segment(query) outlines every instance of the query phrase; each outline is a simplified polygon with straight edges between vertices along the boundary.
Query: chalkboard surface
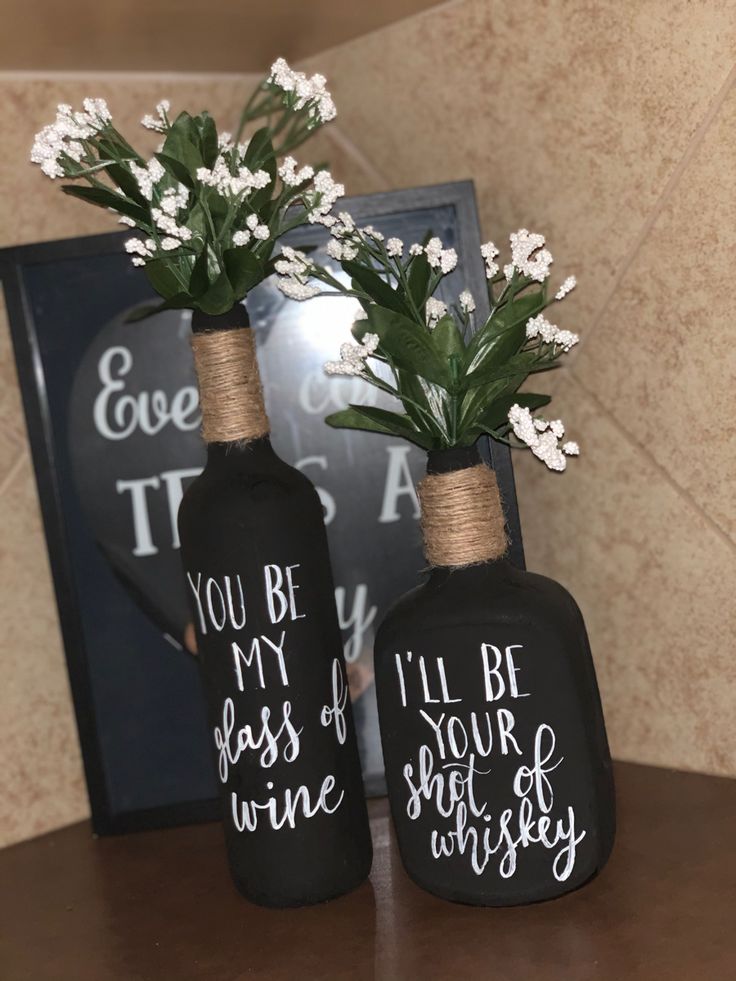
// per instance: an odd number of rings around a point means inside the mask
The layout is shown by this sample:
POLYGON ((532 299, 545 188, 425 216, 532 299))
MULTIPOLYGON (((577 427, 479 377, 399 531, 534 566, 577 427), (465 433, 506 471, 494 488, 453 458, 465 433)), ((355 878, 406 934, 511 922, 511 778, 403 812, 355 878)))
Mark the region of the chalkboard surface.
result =
MULTIPOLYGON (((100 833, 215 817, 215 785, 196 664, 181 643, 189 618, 180 563, 175 518, 182 492, 204 464, 189 336, 189 312, 170 311, 140 322, 127 322, 130 311, 152 298, 149 285, 122 250, 124 233, 5 250, 0 257, 96 829, 100 833)), ((286 300, 269 280, 252 293, 247 304, 255 332, 274 447, 285 460, 305 472, 319 489, 325 514, 367 793, 383 793, 384 782, 374 694, 372 650, 375 630, 390 602, 416 583, 423 568, 413 484, 424 473, 424 454, 391 437, 329 429, 322 418, 350 401, 365 402, 377 394, 357 379, 326 379, 321 368, 347 338, 356 307, 351 299, 318 298, 302 304, 286 300)), ((477 298, 485 292, 472 184, 460 183, 346 200, 345 206, 358 220, 409 241, 420 240, 429 229, 459 251, 460 266, 446 282, 450 300, 467 284, 477 298)), ((507 448, 488 444, 508 513, 514 562, 523 565, 511 466, 507 448)), ((321 248, 325 230, 308 227, 290 237, 291 245, 321 248)))

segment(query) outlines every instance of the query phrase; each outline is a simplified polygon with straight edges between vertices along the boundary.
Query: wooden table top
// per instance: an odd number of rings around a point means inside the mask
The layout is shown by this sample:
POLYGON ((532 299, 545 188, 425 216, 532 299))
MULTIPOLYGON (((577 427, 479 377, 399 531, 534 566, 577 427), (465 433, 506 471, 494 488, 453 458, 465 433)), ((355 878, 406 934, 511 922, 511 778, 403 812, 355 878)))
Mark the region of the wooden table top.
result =
POLYGON ((736 972, 736 781, 619 763, 616 769, 619 806, 619 833, 613 855, 602 876, 577 892, 552 902, 514 909, 478 909, 444 902, 420 890, 405 876, 394 844, 385 800, 370 804, 376 857, 370 882, 348 896, 318 907, 285 911, 264 910, 248 904, 230 886, 219 825, 203 825, 94 840, 87 822, 0 851, 0 978, 4 981, 189 981, 195 979, 230 981, 245 978, 413 981, 417 979, 534 979, 538 981, 659 981, 735 981, 736 972))

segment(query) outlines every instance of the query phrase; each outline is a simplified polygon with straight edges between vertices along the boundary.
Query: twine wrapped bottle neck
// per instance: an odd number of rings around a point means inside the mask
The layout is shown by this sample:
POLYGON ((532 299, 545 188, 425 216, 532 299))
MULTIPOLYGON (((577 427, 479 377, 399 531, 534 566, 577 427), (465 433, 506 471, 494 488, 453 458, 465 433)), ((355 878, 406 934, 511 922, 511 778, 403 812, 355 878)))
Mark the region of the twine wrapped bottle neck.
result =
POLYGON ((192 345, 199 390, 202 415, 202 436, 206 443, 228 443, 236 441, 252 441, 266 436, 271 429, 265 409, 254 341, 245 307, 240 304, 224 315, 212 316, 194 310, 192 321, 192 345))
POLYGON ((494 471, 481 461, 476 447, 458 448, 429 452, 427 474, 418 487, 425 556, 432 567, 463 567, 502 558, 508 545, 501 499, 494 471))

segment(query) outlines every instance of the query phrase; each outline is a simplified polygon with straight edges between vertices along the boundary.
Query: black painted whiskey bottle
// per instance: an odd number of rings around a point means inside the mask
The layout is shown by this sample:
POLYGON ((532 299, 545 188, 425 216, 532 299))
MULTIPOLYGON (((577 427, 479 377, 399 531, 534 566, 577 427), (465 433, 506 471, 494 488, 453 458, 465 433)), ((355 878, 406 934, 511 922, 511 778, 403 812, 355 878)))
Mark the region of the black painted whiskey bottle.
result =
POLYGON ((432 568, 426 581, 395 603, 377 632, 375 657, 378 706, 391 810, 404 866, 415 883, 443 898, 476 905, 505 906, 549 899, 581 886, 604 866, 612 847, 616 821, 611 765, 596 679, 583 619, 573 598, 555 581, 517 569, 504 558, 506 543, 502 508, 494 475, 473 448, 430 452, 427 476, 419 486, 426 554, 432 568))

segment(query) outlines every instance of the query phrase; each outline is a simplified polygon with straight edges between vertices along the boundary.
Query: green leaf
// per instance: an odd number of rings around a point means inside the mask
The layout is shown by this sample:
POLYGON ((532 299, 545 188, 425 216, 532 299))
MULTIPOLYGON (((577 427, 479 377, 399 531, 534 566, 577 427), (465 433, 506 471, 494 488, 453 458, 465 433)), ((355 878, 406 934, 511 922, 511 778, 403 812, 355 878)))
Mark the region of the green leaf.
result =
POLYGON ((277 161, 270 138, 262 141, 262 151, 263 159, 260 165, 259 169, 265 170, 269 174, 270 180, 268 184, 251 194, 248 200, 249 207, 255 212, 260 214, 262 208, 270 202, 276 178, 277 170, 277 161))
POLYGON ((465 377, 464 384, 468 391, 493 382, 504 381, 514 377, 521 376, 520 384, 535 368, 535 363, 538 355, 533 351, 519 353, 499 361, 494 358, 487 361, 482 367, 465 377))
POLYGON ((464 356, 465 350, 465 345, 462 334, 457 326, 453 317, 449 313, 440 318, 430 336, 434 347, 441 358, 449 360, 453 356, 464 356))
POLYGON ((395 368, 395 372, 398 392, 407 415, 411 418, 416 427, 426 431, 430 424, 424 412, 429 413, 430 411, 426 396, 425 391, 418 377, 412 373, 395 368), (420 411, 420 407, 425 412, 420 411))
POLYGON ((501 366, 520 351, 526 340, 526 319, 510 327, 504 329, 493 337, 483 350, 481 359, 475 369, 466 376, 466 383, 468 387, 473 387, 476 383, 475 379, 479 372, 487 371, 501 366))
POLYGON ((262 281, 265 275, 264 267, 257 257, 246 248, 234 248, 224 252, 223 258, 228 278, 232 286, 236 299, 242 299, 250 289, 262 281))
POLYGON ((149 220, 146 212, 136 204, 123 197, 112 190, 108 190, 104 188, 70 185, 62 185, 62 191, 66 194, 100 207, 106 208, 127 216, 137 222, 145 223, 149 220))
POLYGON ((377 304, 402 314, 408 314, 409 311, 403 297, 379 276, 373 269, 367 268, 356 262, 349 260, 344 260, 341 264, 344 270, 359 287, 371 297, 377 304))
POLYGON ((197 307, 205 313, 215 315, 228 312, 234 304, 236 300, 227 272, 222 271, 217 279, 203 295, 197 299, 197 307))
MULTIPOLYGON (((371 332, 378 335, 382 352, 387 355, 395 366, 419 376, 448 390, 452 387, 452 378, 449 364, 438 354, 427 330, 408 318, 393 310, 374 304, 369 307, 367 321, 371 330, 367 331, 361 327, 362 333, 371 332)), ((358 321, 359 328, 364 321, 358 321)))
MULTIPOLYGON (((114 158, 103 168, 111 179, 127 197, 139 205, 142 209, 147 209, 147 202, 141 192, 135 177, 125 165, 118 162, 115 158, 126 155, 115 141, 100 137, 98 141, 98 150, 101 156, 114 158)), ((135 158, 137 163, 137 155, 133 154, 135 158)))
POLYGON ((227 200, 214 188, 207 188, 204 192, 207 207, 213 219, 225 219, 229 212, 230 206, 227 200))
POLYGON ((181 284, 173 270, 169 260, 159 258, 146 262, 144 269, 149 281, 155 290, 167 300, 177 295, 181 290, 181 284))
POLYGON ((185 186, 192 189, 196 186, 196 181, 190 174, 184 163, 177 159, 160 151, 154 155, 168 173, 178 181, 185 186))
POLYGON ((208 112, 204 111, 196 119, 200 133, 200 150, 205 166, 211 169, 219 155, 218 136, 215 122, 208 112))
POLYGON ((164 156, 178 161, 183 164, 192 180, 196 180, 196 171, 205 165, 198 145, 200 141, 198 128, 194 119, 187 112, 182 112, 173 123, 167 135, 161 152, 164 156))
POLYGON ((189 285, 189 293, 195 298, 199 297, 205 293, 209 287, 208 266, 208 250, 206 245, 196 259, 190 276, 189 285))
POLYGON ((431 270, 426 255, 424 253, 413 257, 410 263, 407 279, 408 281, 409 292, 416 307, 423 313, 427 296, 427 291, 431 274, 431 270))
POLYGON ((397 436, 415 443, 424 449, 430 449, 434 446, 432 439, 417 431, 408 416, 374 407, 351 405, 346 409, 329 415, 326 419, 327 424, 335 428, 346 428, 362 430, 397 436))
POLYGON ((526 322, 543 310, 546 303, 546 292, 541 289, 513 299, 496 312, 492 316, 476 333, 471 340, 466 353, 466 366, 474 371, 489 364, 498 364, 517 353, 525 341, 526 322))
POLYGON ((479 414, 475 422, 483 431, 490 432, 494 431, 506 424, 509 410, 515 404, 533 411, 546 405, 551 401, 551 397, 543 394, 527 393, 516 393, 496 399, 479 414))
POLYGON ((266 165, 270 159, 275 165, 275 159, 273 147, 271 140, 271 132, 269 127, 265 126, 257 130, 250 139, 243 161, 244 165, 252 171, 259 169, 269 169, 266 165))

